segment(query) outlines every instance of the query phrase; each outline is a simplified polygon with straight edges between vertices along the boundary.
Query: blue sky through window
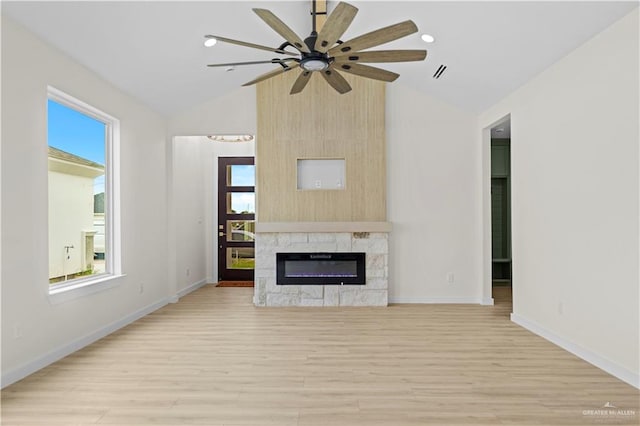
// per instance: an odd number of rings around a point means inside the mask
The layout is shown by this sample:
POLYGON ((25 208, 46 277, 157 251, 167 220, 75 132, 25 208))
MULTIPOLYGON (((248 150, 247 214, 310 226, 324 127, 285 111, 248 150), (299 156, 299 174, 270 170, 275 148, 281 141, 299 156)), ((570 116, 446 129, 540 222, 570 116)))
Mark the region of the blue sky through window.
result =
MULTIPOLYGON (((255 165, 231 165, 231 186, 255 186, 255 165)), ((255 193, 233 193, 231 198, 232 202, 232 210, 239 212, 247 211, 248 212, 255 213, 255 193)))
MULTIPOLYGON (((104 123, 54 101, 48 99, 48 132, 47 136, 49 145, 64 151, 97 163, 103 165, 105 164, 105 127, 104 123)), ((104 192, 104 175, 94 179, 94 193, 104 192)))
POLYGON ((249 213, 255 213, 255 193, 251 192, 251 193, 246 192, 242 193, 240 192, 236 192, 231 194, 231 207, 234 212, 240 213, 244 212, 249 213))
POLYGON ((255 165, 231 165, 231 186, 255 186, 255 165))

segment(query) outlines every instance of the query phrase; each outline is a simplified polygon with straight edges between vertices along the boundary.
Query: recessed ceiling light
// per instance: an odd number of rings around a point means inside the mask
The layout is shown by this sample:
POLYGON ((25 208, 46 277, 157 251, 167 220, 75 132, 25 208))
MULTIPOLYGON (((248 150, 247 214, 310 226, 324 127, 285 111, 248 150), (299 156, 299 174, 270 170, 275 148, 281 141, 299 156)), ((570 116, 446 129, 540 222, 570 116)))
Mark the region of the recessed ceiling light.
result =
POLYGON ((214 38, 207 38, 204 42, 204 46, 209 47, 210 47, 214 46, 217 42, 218 41, 214 38))
POLYGON ((436 40, 435 39, 432 35, 427 34, 423 34, 421 37, 424 42, 428 43, 432 43, 436 40))

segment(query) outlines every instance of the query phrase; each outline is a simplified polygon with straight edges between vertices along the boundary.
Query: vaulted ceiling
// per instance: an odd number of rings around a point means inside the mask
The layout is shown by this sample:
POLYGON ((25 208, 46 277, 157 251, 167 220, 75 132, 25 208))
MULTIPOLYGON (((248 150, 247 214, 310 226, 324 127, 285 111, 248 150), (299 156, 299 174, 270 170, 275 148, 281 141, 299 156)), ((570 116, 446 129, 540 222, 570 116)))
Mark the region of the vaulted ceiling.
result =
MULTIPOLYGON (((164 115, 175 114, 204 101, 236 89, 256 76, 278 66, 273 64, 237 67, 232 72, 222 68, 206 68, 208 63, 273 59, 276 54, 235 45, 220 43, 210 49, 203 46, 203 35, 210 34, 276 47, 285 41, 250 10, 257 7, 271 10, 304 39, 311 31, 310 0, 300 1, 230 1, 188 2, 184 1, 104 2, 97 1, 75 2, 2 2, 2 12, 118 87, 164 115)), ((367 32, 408 19, 414 20, 421 32, 373 49, 428 49, 427 59, 422 62, 376 65, 400 73, 401 77, 394 84, 405 84, 463 109, 476 112, 487 108, 636 7, 638 2, 588 1, 549 2, 367 1, 351 1, 360 11, 342 39, 346 40, 367 32), (435 43, 425 44, 420 37, 423 32, 435 36, 435 43), (441 63, 448 67, 439 80, 432 77, 441 63)), ((338 2, 329 0, 328 7, 330 12, 338 2)))

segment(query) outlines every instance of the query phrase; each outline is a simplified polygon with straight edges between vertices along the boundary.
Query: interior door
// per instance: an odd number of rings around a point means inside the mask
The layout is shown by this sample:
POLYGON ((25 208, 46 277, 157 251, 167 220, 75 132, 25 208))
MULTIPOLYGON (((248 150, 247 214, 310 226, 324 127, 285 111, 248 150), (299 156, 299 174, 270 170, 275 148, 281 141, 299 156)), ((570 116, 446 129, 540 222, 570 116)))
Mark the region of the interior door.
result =
POLYGON ((253 157, 220 157, 218 167, 218 259, 219 281, 253 281, 254 277, 255 255, 254 243, 255 239, 255 169, 253 157))

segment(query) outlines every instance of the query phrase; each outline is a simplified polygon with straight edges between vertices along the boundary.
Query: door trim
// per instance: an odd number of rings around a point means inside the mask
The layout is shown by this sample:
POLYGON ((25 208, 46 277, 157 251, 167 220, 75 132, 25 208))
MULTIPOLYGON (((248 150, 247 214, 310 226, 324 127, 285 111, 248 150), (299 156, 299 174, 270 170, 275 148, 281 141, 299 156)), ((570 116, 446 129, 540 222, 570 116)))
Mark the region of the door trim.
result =
MULTIPOLYGON (((234 165, 255 165, 255 157, 218 157, 218 180, 217 184, 218 202, 218 221, 215 226, 214 233, 216 240, 216 246, 218 262, 218 281, 253 281, 254 277, 254 269, 230 269, 226 267, 227 262, 226 253, 229 243, 226 237, 227 230, 226 224, 228 220, 250 220, 255 222, 255 212, 251 214, 247 214, 239 213, 235 214, 227 212, 227 194, 231 192, 235 193, 248 192, 255 193, 255 186, 233 186, 227 185, 227 166, 234 165)), ((255 242, 234 242, 233 246, 240 247, 255 248, 255 242)))

